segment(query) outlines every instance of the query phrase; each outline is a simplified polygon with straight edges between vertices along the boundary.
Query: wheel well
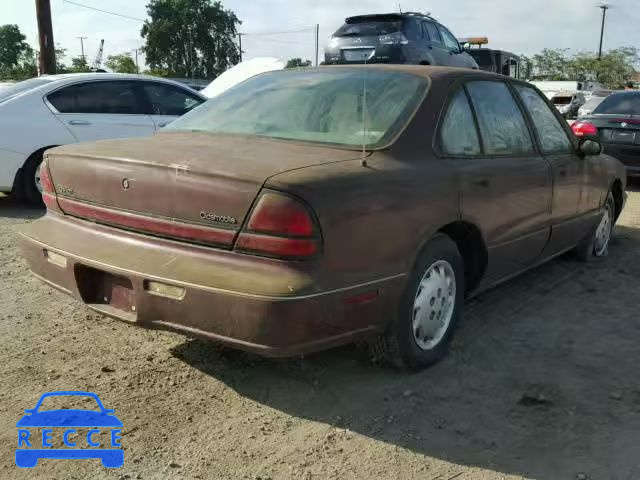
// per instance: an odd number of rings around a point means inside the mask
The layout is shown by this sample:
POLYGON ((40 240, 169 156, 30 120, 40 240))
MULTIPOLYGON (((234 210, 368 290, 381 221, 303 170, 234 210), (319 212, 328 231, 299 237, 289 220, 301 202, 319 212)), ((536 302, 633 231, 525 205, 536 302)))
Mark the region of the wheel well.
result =
POLYGON ((611 189, 612 194, 614 199, 615 209, 615 218, 617 219, 622 211, 623 203, 623 196, 622 183, 620 179, 616 179, 613 183, 611 189))
POLYGON ((486 246, 480 230, 474 225, 470 223, 460 221, 449 224, 440 229, 440 233, 446 234, 455 242, 463 258, 465 267, 466 289, 468 293, 477 287, 485 272, 488 261, 488 255, 486 246))
POLYGON ((21 184, 22 173, 25 165, 34 157, 43 154, 47 150, 55 147, 59 145, 49 145, 51 146, 46 146, 39 149, 35 151, 25 159, 25 161, 22 166, 18 169, 14 178, 13 191, 15 191, 20 188, 21 184))

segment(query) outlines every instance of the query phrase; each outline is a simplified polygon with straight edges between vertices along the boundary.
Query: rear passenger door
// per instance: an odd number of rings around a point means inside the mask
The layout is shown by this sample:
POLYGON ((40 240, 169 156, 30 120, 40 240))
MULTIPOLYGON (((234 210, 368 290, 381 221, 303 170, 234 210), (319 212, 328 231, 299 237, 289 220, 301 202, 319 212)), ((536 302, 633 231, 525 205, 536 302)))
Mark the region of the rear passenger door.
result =
POLYGON ((153 122, 149 116, 144 113, 143 105, 135 87, 136 82, 128 81, 112 80, 114 81, 94 81, 75 84, 62 88, 47 95, 47 101, 54 114, 69 130, 79 142, 116 138, 147 136, 153 134, 155 130, 153 122))
POLYGON ((440 127, 440 150, 457 171, 461 219, 479 226, 488 248, 488 262, 485 286, 531 265, 539 258, 549 240, 550 230, 550 209, 552 190, 551 170, 548 162, 537 153, 528 125, 508 86, 503 81, 469 81, 453 94, 440 127))
POLYGON ((552 213, 553 234, 547 252, 551 255, 574 246, 588 229, 591 223, 597 222, 600 202, 600 197, 595 186, 601 164, 597 157, 580 158, 563 122, 535 89, 523 84, 516 84, 515 88, 527 110, 533 124, 541 151, 552 167, 554 182, 552 213))
POLYGON ((165 84, 158 82, 145 82, 140 83, 146 103, 145 110, 152 118, 156 130, 160 129, 191 110, 201 104, 204 100, 194 94, 176 86, 165 84))

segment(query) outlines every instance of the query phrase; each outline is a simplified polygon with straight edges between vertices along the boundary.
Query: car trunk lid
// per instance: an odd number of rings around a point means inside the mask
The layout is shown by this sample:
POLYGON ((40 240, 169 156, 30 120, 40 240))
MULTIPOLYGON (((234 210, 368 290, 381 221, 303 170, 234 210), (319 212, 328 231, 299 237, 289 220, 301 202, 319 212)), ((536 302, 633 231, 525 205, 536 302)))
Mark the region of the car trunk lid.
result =
POLYGON ((358 152, 330 147, 288 142, 256 137, 167 132, 149 138, 105 141, 60 147, 47 152, 49 169, 61 209, 64 213, 115 226, 171 238, 230 247, 264 182, 271 176, 290 170, 325 163, 358 158, 358 152))
POLYGON ((598 114, 600 115, 592 115, 583 119, 597 127, 599 139, 604 143, 640 145, 640 116, 632 115, 598 114))

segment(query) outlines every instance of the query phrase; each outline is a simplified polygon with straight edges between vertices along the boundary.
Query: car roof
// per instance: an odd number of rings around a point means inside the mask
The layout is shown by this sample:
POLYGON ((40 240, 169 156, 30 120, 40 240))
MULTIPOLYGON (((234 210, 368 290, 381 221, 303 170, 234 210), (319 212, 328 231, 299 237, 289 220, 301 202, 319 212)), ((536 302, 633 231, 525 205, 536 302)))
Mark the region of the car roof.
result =
POLYGON ((71 73, 47 75, 39 77, 49 79, 53 82, 62 82, 88 80, 144 80, 160 82, 179 86, 183 88, 188 87, 185 83, 165 78, 155 76, 136 74, 114 73, 98 73, 92 72, 90 73, 71 73))
POLYGON ((411 12, 405 12, 401 13, 397 12, 387 13, 370 14, 358 15, 345 18, 345 23, 349 23, 353 21, 364 20, 381 20, 379 21, 401 20, 407 18, 421 18, 428 19, 434 22, 439 23, 431 15, 427 13, 411 12))

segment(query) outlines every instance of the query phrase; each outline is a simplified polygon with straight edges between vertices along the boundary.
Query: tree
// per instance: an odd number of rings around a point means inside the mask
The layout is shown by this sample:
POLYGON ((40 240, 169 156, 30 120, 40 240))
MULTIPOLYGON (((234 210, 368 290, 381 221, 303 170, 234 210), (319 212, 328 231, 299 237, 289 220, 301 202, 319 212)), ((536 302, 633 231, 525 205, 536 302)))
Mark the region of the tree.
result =
POLYGON ((297 57, 299 58, 293 58, 289 59, 286 65, 287 70, 288 69, 293 68, 299 68, 308 67, 312 65, 312 64, 311 60, 304 60, 304 62, 301 58, 297 57))
POLYGON ((107 57, 105 64, 107 68, 114 72, 119 73, 137 73, 137 68, 135 63, 131 55, 127 54, 121 54, 117 55, 111 55, 107 57))
POLYGON ((570 56, 566 50, 553 50, 545 49, 541 53, 534 55, 532 61, 533 65, 532 74, 532 79, 548 80, 596 81, 611 89, 618 89, 631 78, 640 60, 638 50, 633 47, 624 47, 605 52, 599 60, 595 52, 580 52, 570 56))
POLYGON ((71 66, 70 71, 73 73, 86 73, 91 72, 91 69, 86 61, 86 57, 82 56, 78 56, 71 59, 71 66))
POLYGON ((150 18, 142 27, 141 34, 146 42, 143 48, 147 63, 152 70, 164 70, 173 76, 212 79, 240 61, 240 54, 238 46, 235 42, 237 35, 237 28, 241 23, 231 10, 225 10, 220 1, 204 0, 151 0, 147 7, 147 13, 150 18))
POLYGON ((33 63, 33 49, 25 42, 26 38, 21 32, 17 25, 8 24, 0 26, 0 77, 14 78, 17 72, 24 70, 25 62, 29 65, 33 63))

